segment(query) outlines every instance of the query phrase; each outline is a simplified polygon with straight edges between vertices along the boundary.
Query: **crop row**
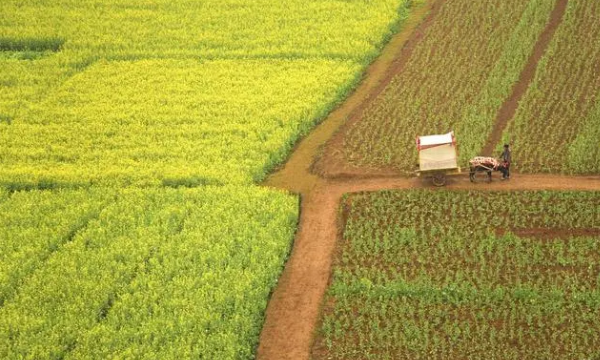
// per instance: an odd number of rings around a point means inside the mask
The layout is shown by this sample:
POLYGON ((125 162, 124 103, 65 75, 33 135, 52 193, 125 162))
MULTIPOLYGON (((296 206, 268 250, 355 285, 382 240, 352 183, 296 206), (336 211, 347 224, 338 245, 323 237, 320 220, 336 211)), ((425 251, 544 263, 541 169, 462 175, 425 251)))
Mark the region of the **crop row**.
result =
POLYGON ((523 99, 513 122, 504 135, 505 141, 513 143, 515 164, 524 172, 540 172, 596 173, 600 171, 600 147, 597 142, 600 135, 600 30, 597 25, 600 21, 600 2, 592 0, 569 1, 564 19, 557 31, 547 52, 540 62, 535 79, 523 99))
POLYGON ((344 297, 338 297, 321 329, 331 349, 316 358, 339 359, 441 359, 456 358, 479 359, 483 358, 500 359, 537 359, 594 358, 598 356, 597 320, 600 315, 597 291, 593 296, 593 302, 579 301, 574 297, 566 297, 560 293, 540 292, 525 288, 489 291, 460 286, 441 288, 413 284, 393 283, 381 289, 377 286, 364 286, 352 284, 352 292, 344 289, 344 297))
POLYGON ((551 0, 522 1, 518 0, 475 2, 459 0, 444 3, 414 48, 403 68, 369 106, 364 111, 360 120, 348 127, 343 136, 344 149, 337 159, 354 167, 391 168, 403 172, 412 171, 417 160, 414 139, 419 135, 442 133, 454 130, 459 144, 461 163, 479 153, 484 145, 491 131, 498 110, 509 95, 552 11, 555 1, 551 0))
POLYGON ((600 315, 600 192, 488 192, 387 191, 378 193, 349 195, 344 202, 345 224, 341 248, 335 260, 332 283, 325 299, 326 307, 319 337, 313 350, 314 358, 347 359, 351 358, 396 359, 456 358, 549 359, 570 356, 585 357, 598 356, 597 320, 600 315))
POLYGON ((108 200, 101 191, 83 192, 75 192, 70 191, 62 193, 41 192, 23 193, 16 193, 4 202, 0 194, 0 234, 2 250, 0 254, 0 305, 10 298, 21 282, 55 251, 68 241, 92 218, 96 217, 99 212, 108 200))
POLYGON ((37 263, 21 269, 3 261, 1 271, 14 281, 3 285, 3 292, 8 295, 0 308, 0 357, 30 359, 136 357, 155 355, 167 359, 195 357, 210 354, 212 358, 250 358, 257 342, 269 293, 276 282, 289 249, 296 222, 296 200, 281 193, 249 187, 210 187, 202 189, 105 190, 101 193, 85 190, 15 193, 2 205, 25 218, 30 211, 43 223, 24 223, 15 216, 5 222, 19 227, 27 235, 17 249, 4 242, 0 253, 14 261, 29 252, 37 263), (52 231, 42 231, 51 217, 47 212, 55 211, 69 215, 61 219, 65 224, 52 231), (58 240, 60 230, 87 217, 88 221, 69 237, 58 240), (97 210, 90 219, 90 209, 97 210))
POLYGON ((0 55, 0 64, 2 67, 0 73, 0 132, 3 132, 5 128, 21 117, 32 104, 40 102, 49 90, 72 72, 67 68, 60 66, 55 59, 45 57, 35 60, 19 60, 18 56, 21 56, 21 52, 12 54, 18 58, 13 58, 10 53, 6 53, 4 57, 0 55))

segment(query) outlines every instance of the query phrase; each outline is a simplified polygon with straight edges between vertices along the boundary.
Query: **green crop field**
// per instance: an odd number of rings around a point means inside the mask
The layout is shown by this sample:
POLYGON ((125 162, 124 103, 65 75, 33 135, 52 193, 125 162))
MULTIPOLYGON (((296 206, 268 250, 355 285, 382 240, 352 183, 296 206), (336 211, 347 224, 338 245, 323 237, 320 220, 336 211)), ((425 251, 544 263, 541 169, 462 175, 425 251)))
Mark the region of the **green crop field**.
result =
POLYGON ((566 359, 590 359, 600 357, 600 247, 600 192, 496 192, 384 191, 347 196, 342 207, 345 223, 343 238, 335 258, 332 283, 327 293, 321 329, 312 354, 314 359, 566 359))
POLYGON ((294 144, 346 96, 395 29, 406 19, 412 1, 398 0, 351 1, 320 0, 275 2, 271 1, 109 0, 96 1, 2 0, 0 10, 0 359, 206 358, 211 359, 253 359, 268 299, 287 258, 297 223, 298 198, 282 192, 256 188, 256 183, 288 156, 294 144))
POLYGON ((547 53, 541 62, 535 79, 524 98, 513 123, 504 135, 505 141, 513 143, 515 163, 522 172, 534 172, 600 173, 600 72, 600 29, 597 25, 600 21, 600 2, 592 0, 569 1, 564 21, 558 29, 547 53))
POLYGON ((391 167, 403 172, 411 172, 418 159, 413 140, 419 135, 442 133, 454 130, 460 146, 460 156, 462 162, 477 154, 481 149, 491 131, 497 113, 504 100, 508 97, 552 11, 555 1, 551 0, 474 2, 466 0, 458 0, 444 3, 433 21, 425 31, 422 40, 416 45, 403 70, 395 76, 382 93, 366 108, 360 121, 349 127, 344 137, 340 160, 353 166, 374 168, 391 167))
MULTIPOLYGON (((415 46, 402 69, 376 98, 363 111, 361 119, 348 127, 341 137, 343 146, 325 153, 325 157, 355 169, 390 169, 402 173, 411 173, 417 160, 414 141, 415 136, 444 133, 454 130, 459 146, 459 162, 464 166, 471 157, 482 154, 502 105, 509 97, 549 19, 558 0, 521 0, 476 2, 457 0, 444 3, 415 46)), ((566 13, 537 69, 534 80, 527 93, 520 101, 515 120, 509 121, 510 127, 503 139, 514 146, 514 163, 520 172, 598 173, 600 159, 598 142, 600 98, 599 38, 597 24, 600 20, 597 0, 569 1, 566 13)), ((502 142, 497 149, 496 156, 501 153, 502 142)))

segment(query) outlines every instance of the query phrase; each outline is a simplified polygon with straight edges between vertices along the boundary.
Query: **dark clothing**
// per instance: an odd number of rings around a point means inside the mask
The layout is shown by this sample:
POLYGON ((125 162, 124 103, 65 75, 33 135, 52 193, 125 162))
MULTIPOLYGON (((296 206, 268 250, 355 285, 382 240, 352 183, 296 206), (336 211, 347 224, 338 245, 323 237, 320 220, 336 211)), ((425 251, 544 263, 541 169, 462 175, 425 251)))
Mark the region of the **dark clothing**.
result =
POLYGON ((510 149, 506 148, 505 148, 501 156, 502 160, 506 163, 510 163, 511 161, 511 153, 510 149))
POLYGON ((504 148, 504 150, 501 156, 501 158, 503 163, 504 171, 502 168, 501 171, 503 174, 503 178, 509 178, 510 174, 509 171, 511 160, 511 153, 510 149, 506 148, 504 148))
POLYGON ((510 175, 509 170, 509 163, 504 163, 504 165, 500 167, 499 166, 499 170, 502 174, 502 178, 505 179, 509 178, 510 175))

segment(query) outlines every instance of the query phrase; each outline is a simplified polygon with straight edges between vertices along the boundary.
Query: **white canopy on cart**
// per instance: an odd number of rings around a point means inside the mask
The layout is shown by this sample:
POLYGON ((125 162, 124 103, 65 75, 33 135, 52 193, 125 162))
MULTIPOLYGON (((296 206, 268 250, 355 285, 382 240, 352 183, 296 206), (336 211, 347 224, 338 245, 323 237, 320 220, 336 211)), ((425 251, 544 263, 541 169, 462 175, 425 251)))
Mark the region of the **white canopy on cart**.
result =
POLYGON ((439 145, 451 144, 455 143, 454 134, 453 132, 448 132, 450 133, 438 135, 419 136, 417 140, 417 144, 419 151, 423 148, 439 145))
POLYGON ((456 141, 453 132, 446 133, 448 134, 421 136, 417 137, 417 147, 419 151, 419 165, 420 171, 454 169, 458 168, 457 161, 456 141))

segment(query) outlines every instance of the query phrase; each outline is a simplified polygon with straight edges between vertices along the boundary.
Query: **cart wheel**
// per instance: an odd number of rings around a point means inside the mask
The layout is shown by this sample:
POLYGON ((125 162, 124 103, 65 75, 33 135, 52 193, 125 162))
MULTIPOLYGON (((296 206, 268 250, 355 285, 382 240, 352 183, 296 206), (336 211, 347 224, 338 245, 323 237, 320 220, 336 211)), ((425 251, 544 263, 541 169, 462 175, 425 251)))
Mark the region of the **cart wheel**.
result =
POLYGON ((439 187, 444 186, 446 183, 446 174, 444 173, 435 173, 432 177, 433 185, 439 187))

